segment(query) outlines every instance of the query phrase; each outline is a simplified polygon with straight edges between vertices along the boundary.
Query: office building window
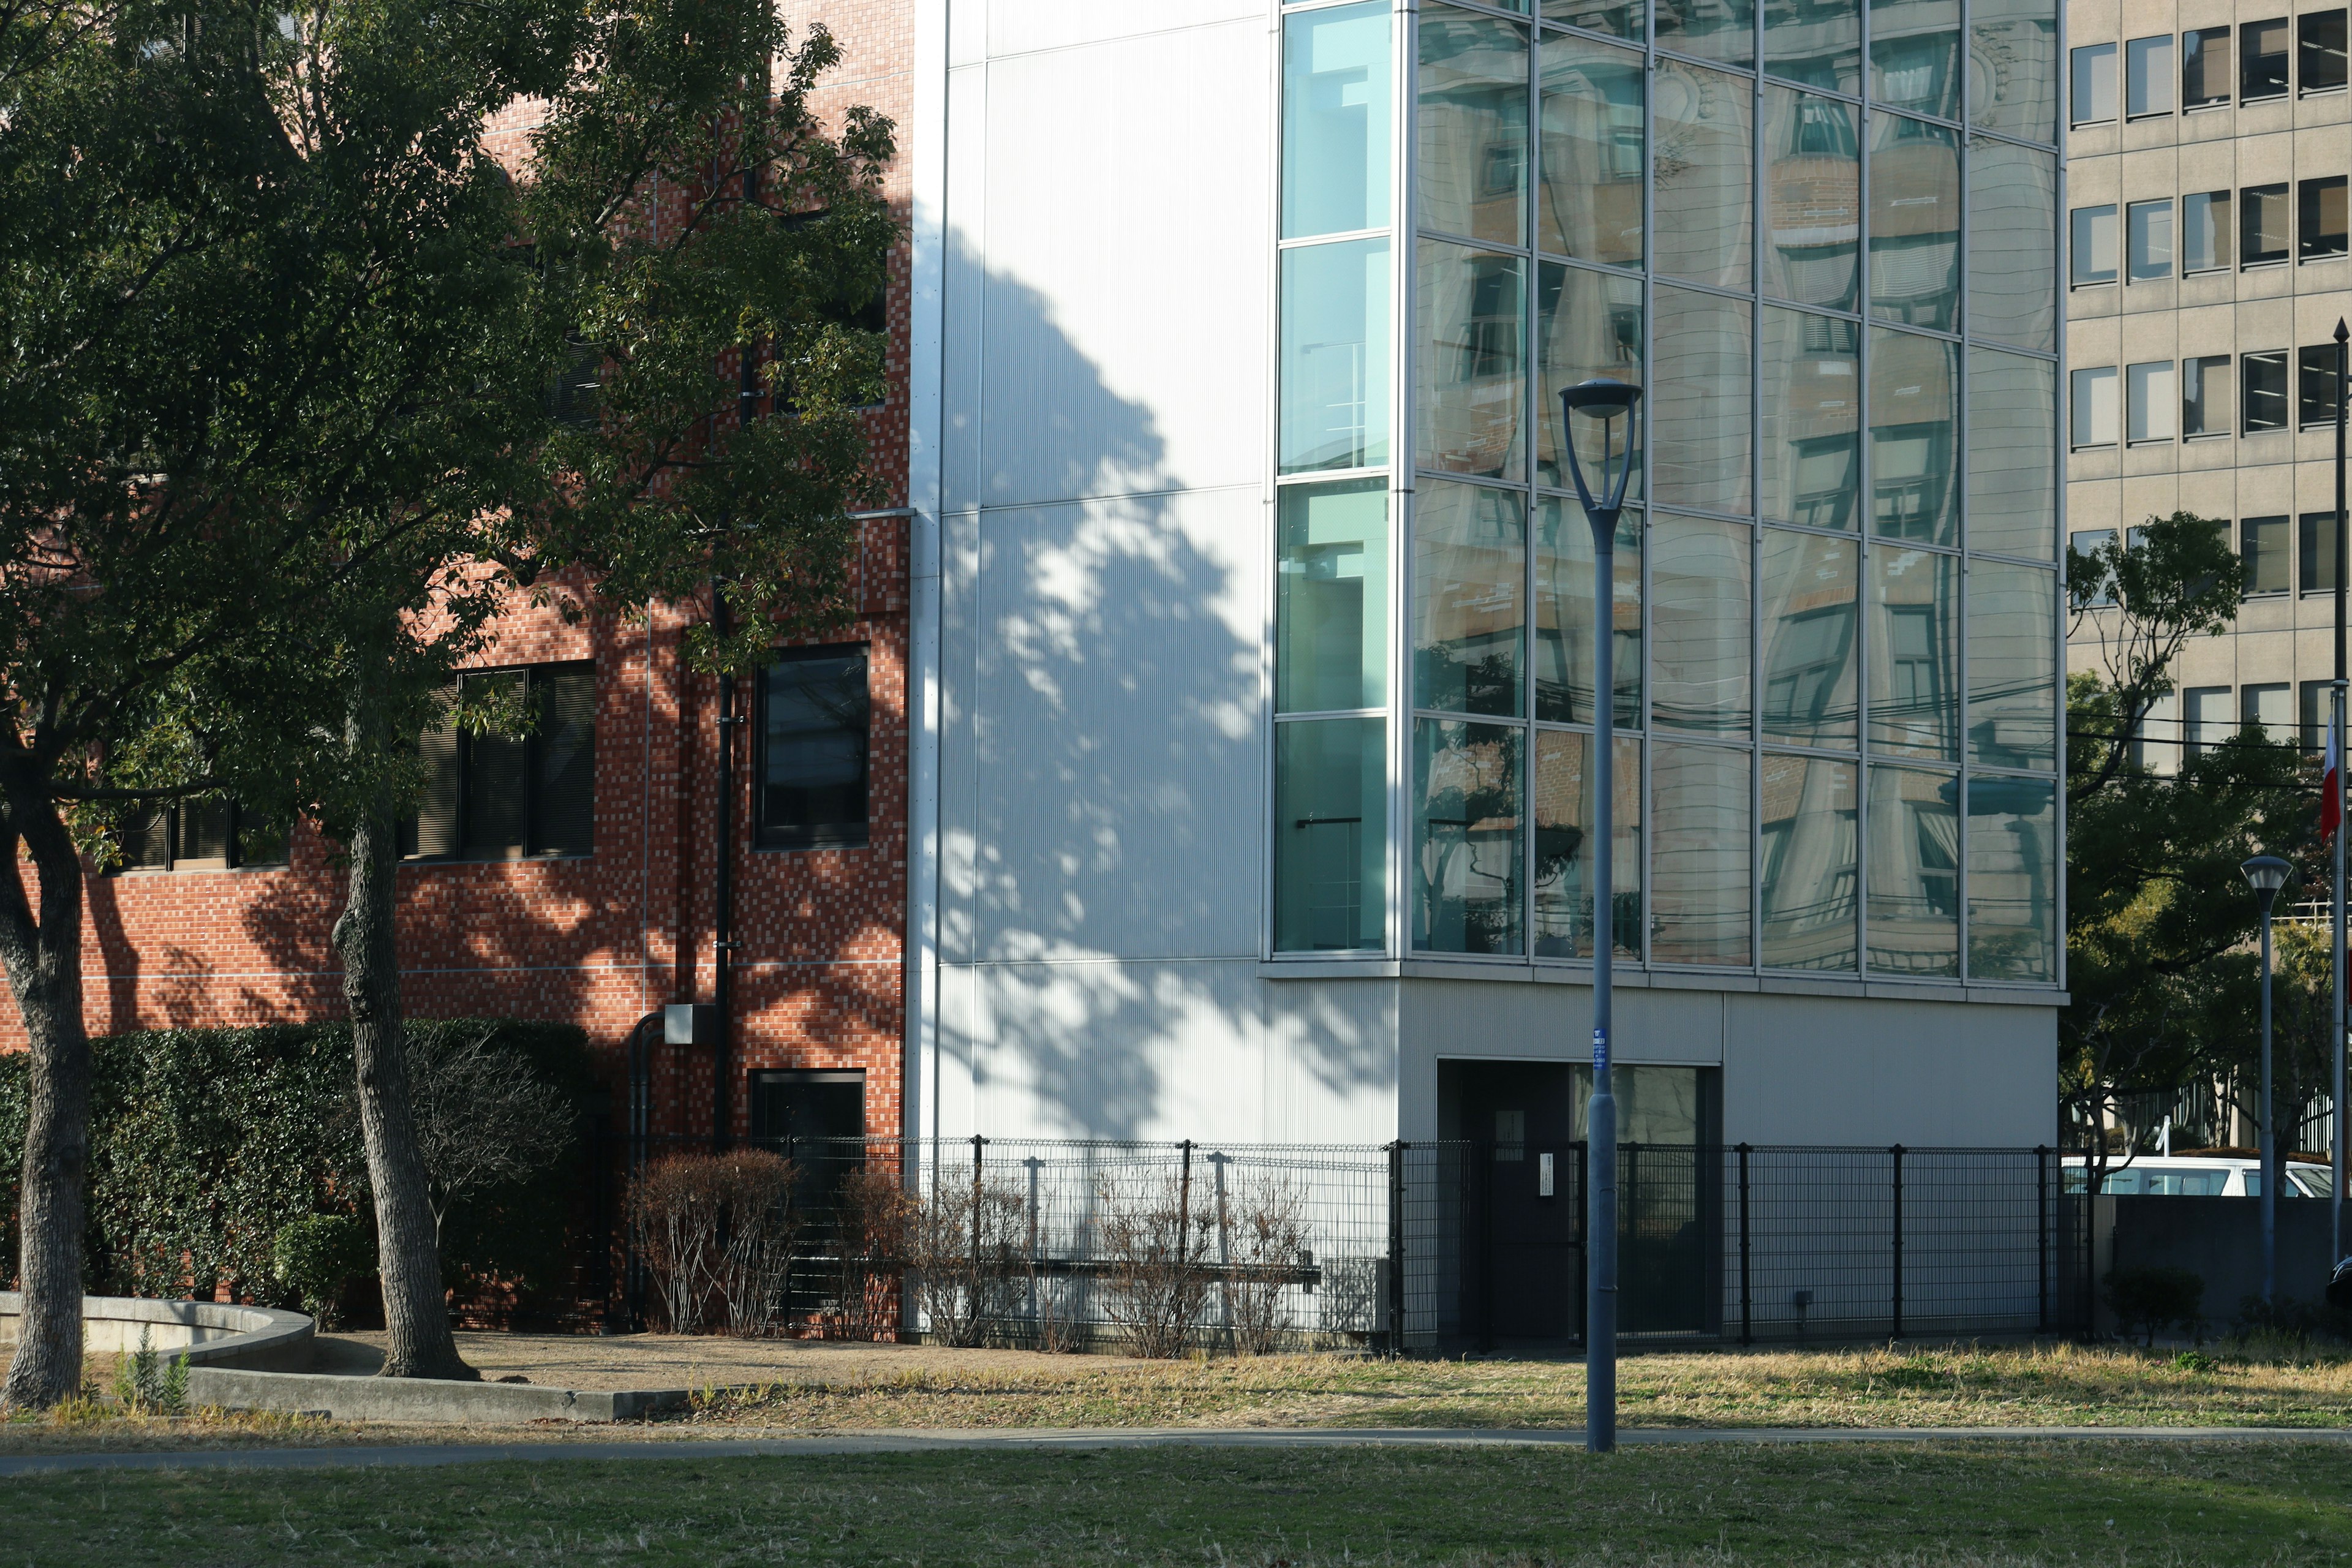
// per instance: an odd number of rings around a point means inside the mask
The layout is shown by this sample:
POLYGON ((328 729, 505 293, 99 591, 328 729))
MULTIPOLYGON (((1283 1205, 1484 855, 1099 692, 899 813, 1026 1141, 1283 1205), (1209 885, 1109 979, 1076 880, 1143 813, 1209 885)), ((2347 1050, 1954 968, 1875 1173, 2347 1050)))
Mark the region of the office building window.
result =
POLYGON ((2231 264, 2231 192, 2225 191, 2189 194, 2183 195, 2179 240, 2179 264, 2184 274, 2228 268, 2231 264))
POLYGON ((2336 350, 2333 343, 2299 349, 2297 355, 2297 426, 2304 428, 2331 428, 2336 421, 2336 350))
POLYGON ((2115 282, 2117 276, 2116 207, 2108 205, 2074 209, 2072 216, 2072 283, 2077 287, 2115 282))
POLYGON ((2126 368, 2126 441, 2135 444, 2174 440, 2177 397, 2175 367, 2170 360, 2133 364, 2126 368))
POLYGON ((2343 256, 2347 251, 2347 176, 2340 175, 2300 181, 2298 187, 2298 255, 2304 260, 2343 256))
POLYGON ((2078 126, 2114 121, 2116 110, 2116 47, 2113 43, 2075 47, 2072 52, 2072 123, 2078 126))
POLYGON ((763 848, 860 847, 867 843, 870 710, 867 646, 857 644, 787 650, 764 671, 761 681, 759 844, 763 848))
POLYGON ((2170 279, 2173 271, 2174 234, 2172 204, 2168 199, 2131 204, 2126 210, 2127 276, 2132 283, 2170 279))
POLYGON ((214 795, 135 808, 123 816, 115 836, 119 855, 110 870, 222 869, 283 866, 289 858, 286 826, 251 811, 231 798, 214 795))
POLYGON ((2329 716, 2328 690, 2331 683, 2324 680, 2304 680, 2298 685, 2298 740, 2301 750, 2307 755, 2318 755, 2324 751, 2326 727, 2329 716))
POLYGON ((2303 513, 2298 520, 2299 590, 2305 595, 2332 592, 2335 582, 2335 553, 2336 517, 2333 511, 2303 513))
POLYGON ((2241 522, 2241 552, 2244 575, 2244 595, 2249 597, 2287 594, 2290 590, 2287 517, 2248 518, 2241 522))
POLYGON ((2310 13, 2298 17, 2297 68, 2299 91, 2304 96, 2343 90, 2347 85, 2347 11, 2339 10, 2310 13))
POLYGON ((2081 584, 2096 580, 2096 587, 2078 601, 2089 606, 2109 606, 2115 604, 2112 577, 2096 555, 2116 539, 2115 529, 2075 531, 2069 535, 2068 577, 2071 584, 2081 584))
POLYGON ((2072 445, 2077 448, 2114 445, 2118 437, 2118 384, 2115 366, 2074 370, 2071 374, 2072 445))
POLYGON ((419 738, 426 781, 415 815, 403 825, 403 854, 411 858, 483 858, 585 855, 593 850, 594 763, 594 669, 589 663, 464 673, 457 694, 490 713, 492 727, 477 731, 442 723, 419 738))
POLYGON ((2292 48, 2292 26, 2286 17, 2243 24, 2240 29, 2240 101, 2250 102, 2284 95, 2288 91, 2292 48))
POLYGON ((2184 110, 2226 105, 2232 100, 2232 32, 2229 26, 2188 31, 2182 35, 2182 73, 2181 103, 2184 110))
POLYGON ((2282 349, 2242 355, 2242 433, 2247 435, 2286 429, 2289 410, 2287 383, 2287 353, 2282 349))
POLYGON ((2193 758, 2228 740, 2234 727, 2230 709, 2231 691, 2228 686, 2190 688, 2181 692, 2182 734, 2185 753, 2193 758))
POLYGON ((2240 730, 2259 730, 2267 740, 2283 743, 2291 742, 2295 735, 2290 721, 2291 685, 2283 682, 2248 685, 2241 688, 2240 730))
POLYGON ((2126 113, 2129 118, 2170 113, 2174 108, 2173 39, 2168 35, 2129 40, 2126 47, 2126 113))
POLYGON ((2240 193, 2240 265, 2247 268, 2287 259, 2292 247, 2289 192, 2286 183, 2243 188, 2240 193))
POLYGON ((2181 435, 2189 439, 2230 436, 2234 428, 2229 355, 2194 357, 2182 362, 2182 405, 2181 435))

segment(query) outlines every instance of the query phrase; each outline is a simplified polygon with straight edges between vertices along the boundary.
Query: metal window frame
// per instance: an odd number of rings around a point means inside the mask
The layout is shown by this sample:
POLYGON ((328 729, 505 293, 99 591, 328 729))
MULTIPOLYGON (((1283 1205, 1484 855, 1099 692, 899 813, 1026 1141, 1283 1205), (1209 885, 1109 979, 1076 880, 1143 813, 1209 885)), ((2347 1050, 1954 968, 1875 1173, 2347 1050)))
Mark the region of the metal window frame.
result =
POLYGON ((751 717, 757 728, 747 747, 751 763, 747 770, 752 795, 749 815, 749 847, 755 853, 802 853, 828 850, 855 850, 871 847, 873 816, 873 755, 872 641, 868 638, 832 643, 791 646, 771 649, 769 660, 760 668, 751 717), (771 697, 769 673, 784 663, 814 662, 827 656, 838 657, 854 650, 864 656, 866 693, 866 722, 863 734, 867 810, 852 835, 846 824, 811 825, 806 837, 784 839, 766 818, 766 752, 756 742, 765 734, 771 697))

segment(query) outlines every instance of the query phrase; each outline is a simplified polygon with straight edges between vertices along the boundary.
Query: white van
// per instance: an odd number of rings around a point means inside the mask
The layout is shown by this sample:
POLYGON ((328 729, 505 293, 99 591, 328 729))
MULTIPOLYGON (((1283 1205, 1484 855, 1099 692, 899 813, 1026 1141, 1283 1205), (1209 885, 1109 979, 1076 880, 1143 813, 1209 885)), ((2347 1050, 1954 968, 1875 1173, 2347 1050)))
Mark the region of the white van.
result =
MULTIPOLYGON (((2261 1162, 2249 1158, 2212 1155, 2141 1155, 2109 1167, 2102 1189, 2106 1195, 2261 1196, 2261 1162)), ((2288 1160, 2283 1163, 2284 1179, 2281 1195, 2287 1197, 2327 1197, 2332 1192, 2333 1171, 2326 1165, 2288 1160)), ((2063 1162, 2065 1190, 2081 1193, 2086 1179, 2084 1156, 2067 1156, 2063 1162)))

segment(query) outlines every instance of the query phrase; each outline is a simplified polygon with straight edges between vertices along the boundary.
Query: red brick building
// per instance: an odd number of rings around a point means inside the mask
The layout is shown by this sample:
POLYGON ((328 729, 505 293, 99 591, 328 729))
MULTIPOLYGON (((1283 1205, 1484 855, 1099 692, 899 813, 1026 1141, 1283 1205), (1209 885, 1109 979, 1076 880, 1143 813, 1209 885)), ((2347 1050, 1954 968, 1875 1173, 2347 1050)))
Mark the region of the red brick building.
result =
MULTIPOLYGON (((808 647, 781 647, 774 670, 738 683, 733 844, 719 846, 719 682, 685 668, 679 637, 689 613, 667 605, 638 625, 606 614, 568 626, 552 610, 520 610, 504 622, 481 669, 562 679, 593 737, 593 764, 578 752, 579 730, 521 742, 451 742, 453 793, 424 824, 399 880, 404 1001, 412 1016, 490 1016, 577 1022, 605 1058, 617 1089, 624 1046, 637 1021, 670 1004, 712 1001, 718 857, 732 855, 731 1132, 751 1134, 759 1075, 859 1074, 866 1132, 901 1132, 902 955, 907 912, 908 251, 902 244, 891 265, 889 394, 869 420, 883 505, 864 519, 856 582, 856 618, 808 647), (855 687, 863 666, 863 726, 832 721, 813 733, 795 682, 855 687), (565 819, 560 835, 532 826, 535 816, 565 819)), ((241 865, 225 811, 157 824, 126 871, 89 877, 84 955, 86 1024, 90 1031, 310 1020, 341 1015, 341 970, 329 938, 345 890, 330 843, 299 825, 275 863, 241 865)), ((810 5, 784 7, 794 26, 821 16, 843 42, 848 58, 819 96, 822 112, 866 103, 906 130, 911 103, 911 29, 901 4, 810 5)), ((714 1115, 709 1049, 661 1046, 655 1032, 653 1131, 707 1135, 714 1115)), ((886 188, 903 222, 908 204, 903 152, 886 188)), ((0 1017, 0 1049, 23 1038, 12 1004, 0 1017)), ((493 136, 515 142, 529 127, 508 122, 493 136)))

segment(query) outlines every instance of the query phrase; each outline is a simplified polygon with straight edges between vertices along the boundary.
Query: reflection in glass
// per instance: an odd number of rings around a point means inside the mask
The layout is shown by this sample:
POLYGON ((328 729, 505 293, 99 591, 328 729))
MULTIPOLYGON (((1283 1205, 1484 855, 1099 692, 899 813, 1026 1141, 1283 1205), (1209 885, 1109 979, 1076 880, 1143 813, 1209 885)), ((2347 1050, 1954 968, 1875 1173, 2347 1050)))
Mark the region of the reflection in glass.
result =
MULTIPOLYGON (((1642 0, 1542 0, 1541 14, 1545 20, 1639 42, 1643 35, 1644 9, 1642 0)), ((1503 9, 1517 8, 1507 5, 1503 9)))
MULTIPOLYGON (((1593 859, 1590 826, 1594 814, 1591 736, 1580 732, 1538 731, 1535 792, 1534 951, 1538 956, 1591 958, 1593 952, 1593 859)), ((1641 940, 1641 792, 1639 740, 1620 738, 1615 744, 1612 796, 1613 949, 1619 956, 1639 959, 1641 940)))
POLYGON ((1742 750, 1661 742, 1654 746, 1650 825, 1652 833, 1651 944, 1653 960, 1667 963, 1747 964, 1750 960, 1750 752, 1742 750))
POLYGON ((1946 760, 1958 760, 1958 564, 1954 556, 1882 546, 1872 551, 1868 568, 1872 584, 1870 613, 1868 726, 1871 747, 1885 752, 1946 760))
POLYGON ((2057 184, 2056 156, 1979 137, 1971 139, 1969 174, 1972 210, 1969 273, 1970 331, 1975 334, 2046 352, 2054 350, 2057 184))
MULTIPOLYGON (((1565 497, 1537 498, 1535 581, 1536 605, 1535 716, 1544 721, 1590 723, 1594 718, 1593 553, 1590 523, 1580 503, 1565 497)), ((1621 515, 1612 553, 1612 680, 1616 692, 1615 722, 1625 727, 1640 725, 1642 667, 1641 514, 1630 510, 1621 515)))
POLYGON ((1857 965, 1858 782, 1856 766, 1850 763, 1785 756, 1765 756, 1760 779, 1761 963, 1769 968, 1853 971, 1857 965))
MULTIPOLYGON (((1581 380, 1601 377, 1643 384, 1641 280, 1551 262, 1539 262, 1538 284, 1538 480, 1543 484, 1572 488, 1559 447, 1562 409, 1560 393, 1581 380)), ((1588 484, 1600 483, 1604 433, 1601 420, 1579 416, 1570 428, 1588 484)), ((1637 438, 1641 424, 1638 407, 1633 417, 1612 419, 1605 434, 1612 455, 1623 454, 1629 438, 1637 438)), ((1638 499, 1642 493, 1639 449, 1635 450, 1628 499, 1638 499)))
POLYGON ((1656 0, 1654 14, 1655 42, 1659 47, 1744 68, 1753 64, 1754 0, 1656 0))
POLYGON ((1654 291, 1652 397, 1646 398, 1651 422, 1654 493, 1658 501, 1734 514, 1750 510, 1752 308, 1748 303, 1660 285, 1654 291))
POLYGON ((1643 255, 1644 70, 1641 55, 1568 35, 1549 35, 1542 41, 1541 122, 1541 183, 1538 204, 1538 246, 1546 251, 1588 260, 1638 268, 1643 255))
POLYGON ((1960 13, 1959 0, 1871 0, 1871 97, 1881 102, 1947 119, 1959 118, 1958 57, 1960 13))
POLYGON ((1855 111, 1850 105, 1769 84, 1765 88, 1765 195, 1768 205, 1765 291, 1798 302, 1850 310, 1858 309, 1860 218, 1859 142, 1855 130, 1855 111))
POLYGON ((1387 574, 1387 481, 1376 479, 1328 485, 1295 485, 1279 489, 1276 674, 1278 712, 1328 711, 1378 707, 1385 704, 1387 574))
POLYGON ((1969 122, 1979 128, 2054 145, 2056 138, 2057 100, 2056 8, 2053 0, 1974 0, 1970 12, 1971 41, 1968 77, 1969 122))
POLYGON ((1848 749, 1856 745, 1859 606, 1859 548, 1853 542, 1767 529, 1762 542, 1762 604, 1763 730, 1766 742, 1848 749))
POLYGON ((1859 92, 1861 33, 1857 0, 1764 0, 1765 70, 1774 76, 1851 94, 1859 92))
POLYGON ((1418 222, 1423 227, 1513 247, 1526 244, 1524 217, 1527 169, 1528 49, 1525 26, 1442 6, 1424 10, 1419 24, 1420 70, 1416 117, 1418 222))
POLYGON ((1280 463, 1284 472, 1377 466, 1389 461, 1389 241, 1377 238, 1289 248, 1281 253, 1280 463))
POLYGON ((1948 331, 1958 331, 1958 264, 1961 209, 1958 135, 1948 129, 1897 115, 1877 114, 1871 121, 1869 241, 1872 312, 1903 323, 1948 331))
POLYGON ((1494 715, 1519 716, 1523 680, 1524 500, 1518 492, 1434 481, 1419 486, 1413 509, 1413 703, 1418 708, 1494 715))
POLYGON ((1853 529, 1859 490, 1861 400, 1859 329, 1853 322, 1769 306, 1764 310, 1760 340, 1762 439, 1761 508, 1764 518, 1826 528, 1853 529))
POLYGON ((2055 890, 2060 872, 2057 858, 2053 783, 1977 774, 1969 783, 1969 972, 1974 980, 2053 982, 2057 973, 2055 890))
POLYGON ((1420 467, 1482 477, 1519 480, 1524 475, 1524 260, 1424 239, 1418 246, 1417 286, 1420 347, 1416 370, 1419 426, 1416 454, 1420 467))
POLYGON ((1375 717, 1282 723, 1276 726, 1275 941, 1277 952, 1379 949, 1384 946, 1387 785, 1384 721, 1375 717))
POLYGON ((1415 721, 1412 948, 1418 952, 1514 954, 1523 952, 1522 893, 1524 850, 1520 800, 1523 729, 1453 721, 1420 720, 1415 721))
POLYGON ((2055 766, 2058 683, 2056 645, 2058 604, 2056 574, 2050 569, 1981 559, 1970 563, 1968 588, 1968 715, 1970 761, 1984 766, 2048 769, 2055 766))
POLYGON ((1649 638, 1652 662, 1652 716, 1658 725, 1708 733, 1746 735, 1752 722, 1749 645, 1751 527, 1744 524, 1659 514, 1653 522, 1649 638))
POLYGON ((1871 341, 1870 418, 1873 531, 1881 537, 1948 545, 1958 543, 1957 347, 1940 340, 1873 328, 1871 341))
POLYGON ((1748 288, 1751 269, 1753 184, 1752 147, 1753 87, 1748 80, 1702 68, 1660 59, 1656 68, 1654 106, 1656 147, 1654 201, 1655 268, 1661 274, 1736 289, 1748 288))
POLYGON ((1958 826, 1956 809, 1958 781, 1952 773, 1874 764, 1870 770, 1868 810, 1869 853, 1867 913, 1869 967, 1873 972, 1929 976, 1958 974, 1958 826))
POLYGON ((1374 2, 1292 14, 1284 18, 1283 238, 1383 227, 1389 223, 1390 150, 1390 7, 1374 2))

